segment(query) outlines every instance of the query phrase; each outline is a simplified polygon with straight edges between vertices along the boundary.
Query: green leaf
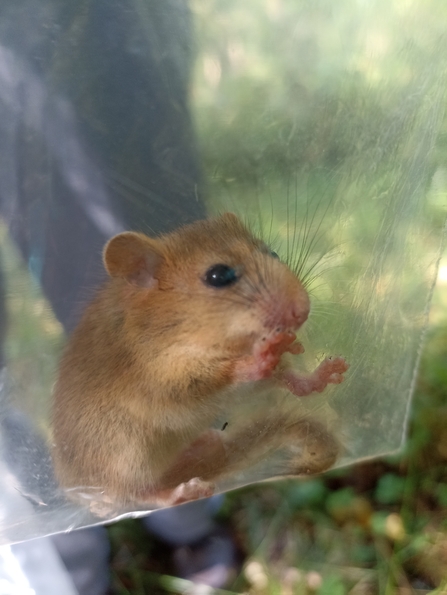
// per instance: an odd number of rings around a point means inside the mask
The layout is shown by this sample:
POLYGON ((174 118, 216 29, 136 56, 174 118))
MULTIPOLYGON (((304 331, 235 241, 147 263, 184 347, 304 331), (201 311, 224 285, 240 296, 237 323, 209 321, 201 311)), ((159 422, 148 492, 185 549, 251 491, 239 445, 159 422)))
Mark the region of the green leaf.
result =
POLYGON ((395 504, 401 501, 405 487, 405 478, 399 476, 392 473, 388 473, 379 480, 375 493, 375 498, 377 502, 388 505, 391 504, 395 504))

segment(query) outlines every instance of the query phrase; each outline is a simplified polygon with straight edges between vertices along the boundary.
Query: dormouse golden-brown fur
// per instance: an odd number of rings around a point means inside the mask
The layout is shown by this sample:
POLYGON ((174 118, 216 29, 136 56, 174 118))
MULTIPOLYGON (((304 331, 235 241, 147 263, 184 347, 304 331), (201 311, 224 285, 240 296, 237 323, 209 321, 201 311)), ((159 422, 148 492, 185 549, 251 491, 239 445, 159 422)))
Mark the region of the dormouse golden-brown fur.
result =
POLYGON ((300 456, 290 458, 283 475, 321 472, 332 465, 337 455, 337 441, 316 421, 285 418, 280 412, 274 420, 253 419, 235 433, 209 429, 218 415, 239 388, 248 384, 281 385, 299 397, 324 390, 328 383, 340 383, 348 366, 342 358, 326 358, 312 375, 300 376, 289 368, 285 355, 302 353, 295 334, 309 316, 309 295, 294 273, 283 263, 232 214, 198 222, 155 239, 130 231, 111 238, 104 250, 104 264, 110 277, 86 310, 63 355, 54 392, 54 434, 53 461, 63 488, 90 487, 101 489, 109 498, 123 504, 131 502, 173 504, 213 494, 214 482, 253 463, 276 449, 298 444, 303 447, 300 456))

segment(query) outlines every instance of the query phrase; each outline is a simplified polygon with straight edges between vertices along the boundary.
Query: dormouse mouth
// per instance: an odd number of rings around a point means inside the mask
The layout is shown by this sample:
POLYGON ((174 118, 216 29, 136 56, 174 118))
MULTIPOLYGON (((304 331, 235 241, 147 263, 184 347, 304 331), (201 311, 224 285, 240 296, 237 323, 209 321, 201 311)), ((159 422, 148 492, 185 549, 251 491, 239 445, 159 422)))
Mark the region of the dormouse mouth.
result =
POLYGON ((279 326, 273 330, 269 330, 267 334, 262 337, 262 341, 269 345, 269 350, 279 356, 287 352, 294 354, 302 353, 304 351, 302 345, 298 342, 296 342, 296 333, 290 329, 285 329, 279 326))

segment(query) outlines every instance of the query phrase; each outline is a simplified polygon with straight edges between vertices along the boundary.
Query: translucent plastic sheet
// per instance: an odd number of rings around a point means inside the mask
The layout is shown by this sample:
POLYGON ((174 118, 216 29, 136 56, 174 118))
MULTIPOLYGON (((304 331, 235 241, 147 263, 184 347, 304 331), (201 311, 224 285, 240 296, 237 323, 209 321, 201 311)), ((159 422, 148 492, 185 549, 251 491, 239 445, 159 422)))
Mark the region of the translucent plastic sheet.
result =
MULTIPOLYGON (((327 356, 343 356, 350 365, 343 382, 302 399, 283 388, 260 385, 240 388, 209 426, 218 431, 271 436, 279 419, 305 419, 310 434, 287 449, 263 446, 262 456, 246 456, 233 474, 216 479, 216 492, 284 475, 292 451, 300 458, 310 443, 321 449, 337 444, 326 465, 339 466, 397 450, 404 440, 414 378, 439 255, 447 182, 445 163, 446 40, 447 13, 442 1, 305 3, 292 0, 260 2, 173 2, 165 0, 90 1, 78 5, 60 0, 10 0, 0 7, 0 188, 2 273, 0 331, 3 369, 1 379, 0 542, 4 544, 110 520, 126 514, 143 514, 151 506, 110 501, 101 485, 70 486, 80 504, 67 497, 54 476, 52 458, 51 395, 63 346, 106 275, 101 260, 102 247, 111 236, 129 228, 155 236, 214 213, 233 211, 306 280, 312 306, 310 317, 297 336, 306 351, 292 357, 295 369, 310 372, 327 356)), ((214 323, 197 311, 194 326, 214 323)))
POLYGON ((10 546, 6 545, 0 548, 0 584, 1 592, 5 595, 58 595, 62 593, 66 595, 78 595, 53 547, 50 538, 44 538, 10 546))

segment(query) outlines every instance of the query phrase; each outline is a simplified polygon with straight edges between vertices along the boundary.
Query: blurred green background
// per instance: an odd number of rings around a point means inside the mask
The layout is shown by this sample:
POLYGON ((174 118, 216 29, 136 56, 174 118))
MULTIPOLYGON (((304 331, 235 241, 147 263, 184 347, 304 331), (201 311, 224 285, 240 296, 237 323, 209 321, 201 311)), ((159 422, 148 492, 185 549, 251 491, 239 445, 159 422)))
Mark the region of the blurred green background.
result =
MULTIPOLYGON (((304 334, 305 364, 310 369, 327 354, 343 354, 352 366, 342 390, 327 391, 346 450, 342 463, 395 450, 402 442, 411 385, 426 317, 426 307, 435 274, 446 204, 445 133, 447 42, 446 37, 447 7, 442 1, 320 1, 272 0, 245 2, 215 0, 191 2, 195 17, 197 53, 191 104, 195 119, 211 211, 234 210, 262 232, 278 253, 306 279, 314 302, 311 317, 304 334)), ((315 411, 322 407, 322 400, 314 398, 315 411)))

